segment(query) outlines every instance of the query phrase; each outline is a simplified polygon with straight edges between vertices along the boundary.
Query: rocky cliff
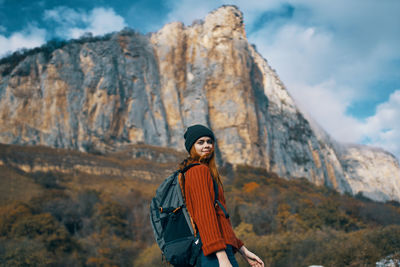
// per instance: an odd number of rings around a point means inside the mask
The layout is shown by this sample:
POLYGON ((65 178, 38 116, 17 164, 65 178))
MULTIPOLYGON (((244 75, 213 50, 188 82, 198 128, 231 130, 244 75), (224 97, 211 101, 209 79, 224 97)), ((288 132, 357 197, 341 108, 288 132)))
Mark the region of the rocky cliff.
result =
POLYGON ((350 147, 338 144, 311 122, 297 106, 275 72, 247 40, 244 27, 242 14, 235 6, 224 6, 212 12, 203 20, 186 27, 181 23, 166 24, 160 31, 145 36, 128 30, 85 42, 71 42, 52 51, 42 50, 20 59, 17 63, 4 60, 0 67, 0 142, 10 144, 28 144, 75 149, 88 152, 118 150, 130 144, 142 143, 173 148, 183 150, 183 133, 186 127, 196 123, 206 124, 212 128, 217 138, 217 153, 220 163, 245 164, 261 167, 285 177, 294 178, 305 177, 316 184, 328 186, 343 192, 355 194, 360 192, 371 198, 379 200, 400 200, 400 169, 397 160, 390 154, 365 147, 350 147))

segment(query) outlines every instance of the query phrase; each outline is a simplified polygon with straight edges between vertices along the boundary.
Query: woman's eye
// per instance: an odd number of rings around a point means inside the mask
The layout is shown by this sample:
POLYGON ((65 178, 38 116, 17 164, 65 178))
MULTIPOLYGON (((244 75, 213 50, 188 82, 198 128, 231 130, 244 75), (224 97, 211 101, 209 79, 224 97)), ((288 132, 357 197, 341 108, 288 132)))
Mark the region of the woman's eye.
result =
POLYGON ((199 141, 198 144, 201 145, 205 142, 203 141, 199 141))
POLYGON ((213 141, 212 140, 208 140, 207 143, 209 144, 213 144, 213 141))

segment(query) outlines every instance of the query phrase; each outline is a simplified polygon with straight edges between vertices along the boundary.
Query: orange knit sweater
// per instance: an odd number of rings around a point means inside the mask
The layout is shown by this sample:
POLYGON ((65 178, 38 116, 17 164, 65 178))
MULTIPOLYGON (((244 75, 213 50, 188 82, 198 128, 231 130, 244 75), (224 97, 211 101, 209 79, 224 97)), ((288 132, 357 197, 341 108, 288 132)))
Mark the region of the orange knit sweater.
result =
MULTIPOLYGON (((194 221, 198 229, 203 246, 202 247, 203 251, 206 256, 210 254, 226 248, 226 244, 229 244, 238 249, 243 246, 243 242, 236 237, 233 231, 230 220, 226 218, 223 212, 219 206, 214 207, 214 200, 215 196, 212 178, 209 168, 205 165, 198 165, 189 169, 185 175, 185 189, 186 203, 188 210, 194 221)), ((218 198, 226 210, 226 205, 222 187, 219 185, 218 198)))

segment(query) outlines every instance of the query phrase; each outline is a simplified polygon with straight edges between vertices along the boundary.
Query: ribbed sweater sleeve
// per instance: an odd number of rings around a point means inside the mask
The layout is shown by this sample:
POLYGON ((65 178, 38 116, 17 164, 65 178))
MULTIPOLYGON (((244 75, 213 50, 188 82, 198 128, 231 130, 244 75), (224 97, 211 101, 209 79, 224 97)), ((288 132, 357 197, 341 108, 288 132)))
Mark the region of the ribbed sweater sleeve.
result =
POLYGON ((206 256, 215 252, 226 248, 226 244, 220 230, 214 205, 214 191, 212 178, 208 167, 203 165, 200 165, 193 167, 186 173, 185 191, 188 209, 196 224, 203 244, 203 252, 206 256))

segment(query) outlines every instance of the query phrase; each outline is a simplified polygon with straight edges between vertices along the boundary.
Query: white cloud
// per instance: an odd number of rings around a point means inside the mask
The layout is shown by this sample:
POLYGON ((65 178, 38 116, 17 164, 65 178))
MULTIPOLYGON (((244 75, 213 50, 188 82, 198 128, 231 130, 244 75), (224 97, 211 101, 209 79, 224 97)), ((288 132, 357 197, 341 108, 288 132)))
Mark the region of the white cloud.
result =
POLYGON ((4 56, 13 51, 24 48, 32 48, 37 47, 45 43, 46 31, 43 29, 38 28, 34 26, 29 26, 22 31, 13 33, 11 36, 7 37, 3 35, 0 35, 0 57, 4 56))
MULTIPOLYGON (((272 22, 265 25, 257 32, 253 33, 249 36, 250 41, 255 42, 264 56, 268 59, 281 75, 285 82, 291 80, 293 75, 300 70, 302 74, 308 83, 315 83, 334 77, 337 82, 351 86, 360 93, 364 93, 367 86, 372 81, 387 74, 387 64, 394 58, 400 58, 400 31, 395 22, 385 18, 394 12, 389 10, 387 15, 383 11, 375 12, 374 10, 382 10, 378 2, 373 3, 367 0, 369 4, 359 6, 351 5, 355 1, 345 2, 304 2, 301 7, 296 5, 294 16, 281 25, 276 25, 272 22), (295 64, 302 64, 300 68, 295 64)), ((302 1, 291 1, 295 4, 302 1)))
POLYGON ((377 106, 375 115, 368 118, 363 126, 363 129, 365 138, 369 139, 368 144, 380 147, 392 152, 394 154, 400 159, 400 94, 400 90, 397 90, 391 94, 388 101, 377 106))
POLYGON ((48 21, 52 21, 58 24, 56 35, 66 38, 78 38, 88 32, 92 33, 94 35, 102 35, 111 32, 120 30, 127 26, 123 18, 117 14, 116 14, 114 10, 110 8, 95 8, 88 12, 81 10, 76 10, 66 7, 59 7, 45 12, 45 19, 48 21))
POLYGON ((70 8, 61 6, 50 10, 45 10, 44 14, 44 18, 47 20, 51 20, 65 27, 69 25, 75 25, 81 21, 87 22, 86 21, 87 14, 83 11, 82 10, 78 11, 75 10, 70 8))
POLYGON ((313 84, 328 80, 332 77, 334 68, 336 68, 338 59, 332 43, 333 38, 332 34, 321 31, 313 27, 304 27, 293 24, 286 24, 275 33, 268 27, 264 29, 260 30, 250 37, 251 41, 256 43, 258 49, 263 56, 266 57, 273 67, 278 70, 285 83, 289 83, 301 81, 313 84))
POLYGON ((216 8, 221 5, 222 5, 222 1, 218 0, 214 1, 206 0, 207 1, 189 0, 184 0, 186 1, 180 0, 182 1, 168 1, 167 3, 171 11, 167 16, 166 23, 175 21, 179 21, 185 23, 183 24, 190 25, 195 20, 204 18, 210 11, 216 8))
POLYGON ((363 126, 362 122, 355 118, 346 114, 346 110, 349 105, 348 97, 346 95, 344 89, 335 91, 338 86, 334 80, 330 80, 313 86, 306 84, 297 84, 297 90, 292 93, 299 107, 304 110, 328 132, 333 136, 342 142, 351 143, 359 142, 363 135, 362 126, 363 126))
MULTIPOLYGON (((90 32, 94 35, 100 35, 119 30, 127 26, 123 18, 115 13, 113 9, 107 8, 95 8, 91 11, 77 10, 65 7, 57 7, 59 8, 44 11, 44 18, 48 23, 55 24, 55 35, 64 38, 78 38, 85 33, 90 32)), ((36 26, 30 25, 21 31, 12 33, 9 37, 0 34, 0 58, 12 52, 22 48, 32 48, 45 44, 47 31, 36 26)), ((0 32, 7 30, 2 26, 0 25, 0 32)))

